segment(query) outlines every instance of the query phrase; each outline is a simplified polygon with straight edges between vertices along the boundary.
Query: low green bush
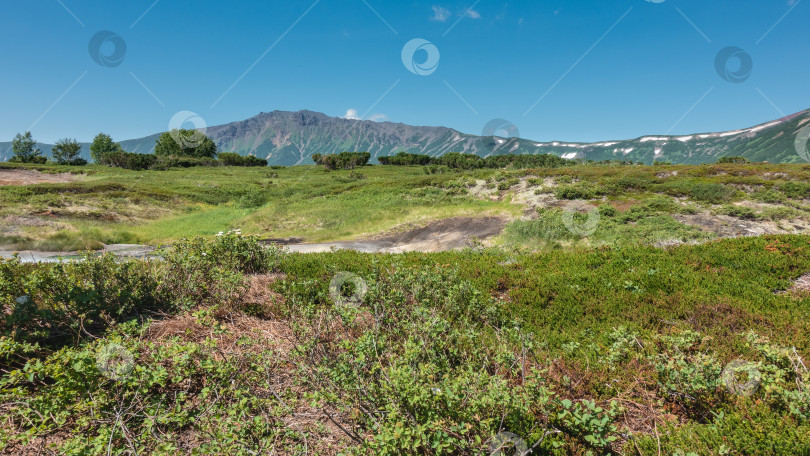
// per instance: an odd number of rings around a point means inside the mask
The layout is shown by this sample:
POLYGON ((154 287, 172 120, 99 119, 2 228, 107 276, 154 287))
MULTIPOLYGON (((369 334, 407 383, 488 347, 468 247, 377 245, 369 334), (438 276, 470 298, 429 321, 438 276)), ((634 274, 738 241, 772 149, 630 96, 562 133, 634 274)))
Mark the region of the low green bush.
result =
POLYGON ((780 191, 785 194, 788 198, 797 199, 801 199, 810 198, 810 183, 804 182, 800 182, 790 181, 786 182, 779 187, 780 191))
POLYGON ((725 156, 719 158, 716 163, 721 164, 746 164, 750 163, 750 160, 744 157, 736 156, 725 156))
POLYGON ((745 220, 756 220, 762 217, 753 209, 748 207, 735 205, 724 205, 717 211, 722 214, 727 215, 745 220))
POLYGON ((225 166, 239 166, 244 167, 267 166, 268 162, 266 159, 261 159, 251 155, 243 156, 236 153, 220 152, 217 156, 217 161, 225 166))
POLYGON ((556 188, 554 192, 556 197, 559 199, 568 200, 577 200, 579 199, 586 200, 594 199, 597 195, 596 189, 588 184, 573 184, 571 185, 561 185, 556 188))
POLYGON ((779 191, 771 189, 765 189, 760 191, 752 193, 751 198, 757 201, 766 203, 775 204, 784 203, 786 199, 786 195, 779 191))

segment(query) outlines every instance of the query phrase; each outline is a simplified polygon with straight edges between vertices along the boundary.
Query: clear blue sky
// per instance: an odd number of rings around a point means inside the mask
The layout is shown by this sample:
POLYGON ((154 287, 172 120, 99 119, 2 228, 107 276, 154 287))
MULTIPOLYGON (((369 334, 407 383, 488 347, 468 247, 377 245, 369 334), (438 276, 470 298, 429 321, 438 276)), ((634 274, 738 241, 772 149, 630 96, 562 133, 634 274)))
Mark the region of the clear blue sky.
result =
MULTIPOLYGON (((122 141, 166 130, 173 115, 181 110, 197 112, 209 126, 245 119, 263 111, 308 109, 342 117, 351 109, 370 118, 420 125, 442 125, 477 135, 491 118, 511 120, 523 137, 539 140, 590 141, 631 138, 641 135, 725 130, 750 126, 810 107, 810 1, 792 0, 565 0, 446 0, 424 1, 359 0, 211 1, 162 0, 0 0, 4 18, 0 33, 0 142, 31 127, 35 138, 46 143, 65 136, 87 141, 101 130, 122 141), (439 51, 439 64, 431 75, 409 73, 402 60, 402 47, 415 37, 430 41, 439 51), (724 81, 715 68, 715 55, 728 46, 737 46, 750 55, 754 67, 743 83, 724 81), (118 35, 126 44, 126 54, 118 66, 97 65, 87 49, 92 37, 104 29, 118 35)), ((116 44, 108 39, 95 56, 112 54, 116 44)), ((736 72, 742 61, 731 59, 728 71, 736 72)), ((414 56, 418 64, 428 56, 422 49, 414 56)))

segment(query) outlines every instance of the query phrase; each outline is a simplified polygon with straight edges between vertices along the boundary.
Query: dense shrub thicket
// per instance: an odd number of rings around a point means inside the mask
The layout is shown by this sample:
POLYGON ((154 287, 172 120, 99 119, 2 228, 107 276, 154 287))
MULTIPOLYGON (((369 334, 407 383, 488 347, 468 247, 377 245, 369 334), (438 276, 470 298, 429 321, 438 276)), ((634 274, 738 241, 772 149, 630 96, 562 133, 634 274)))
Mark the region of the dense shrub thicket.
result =
POLYGON ((750 163, 750 160, 744 157, 736 156, 723 156, 725 157, 720 157, 717 161, 718 164, 746 164, 750 163))
POLYGON ((319 154, 313 154, 312 158, 315 163, 319 165, 323 165, 326 169, 330 170, 339 169, 350 170, 367 164, 371 156, 368 152, 340 152, 342 153, 325 155, 319 154))
POLYGON ((131 170, 166 170, 172 168, 187 168, 199 166, 239 166, 244 167, 267 166, 267 160, 251 156, 244 156, 234 153, 224 152, 218 154, 216 144, 201 132, 194 130, 175 130, 161 134, 156 143, 154 154, 143 154, 126 152, 106 134, 102 133, 96 136, 90 148, 92 158, 99 164, 131 170))
POLYGON ((536 155, 501 155, 484 158, 473 154, 465 154, 453 152, 435 157, 419 154, 411 154, 400 151, 397 155, 378 157, 378 161, 383 165, 430 165, 445 166, 452 169, 508 168, 534 168, 557 167, 575 164, 575 161, 564 159, 550 154, 536 155))

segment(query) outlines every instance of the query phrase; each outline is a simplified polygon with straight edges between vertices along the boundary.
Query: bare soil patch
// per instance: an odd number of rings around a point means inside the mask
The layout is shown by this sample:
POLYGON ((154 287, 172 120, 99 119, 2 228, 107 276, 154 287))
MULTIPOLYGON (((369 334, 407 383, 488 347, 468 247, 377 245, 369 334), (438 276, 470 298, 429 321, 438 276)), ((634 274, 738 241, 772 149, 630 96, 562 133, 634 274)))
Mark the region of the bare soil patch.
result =
POLYGON ((507 222, 505 218, 495 217, 474 218, 458 217, 433 222, 423 227, 410 230, 400 235, 394 235, 381 239, 386 241, 393 242, 395 246, 413 245, 424 243, 431 243, 435 248, 447 250, 464 247, 468 245, 467 241, 473 238, 483 240, 500 234, 507 222))
POLYGON ((791 288, 781 293, 791 296, 798 299, 802 299, 806 297, 810 296, 810 272, 796 279, 791 288))
POLYGON ((61 173, 55 174, 43 173, 35 170, 13 169, 0 169, 0 186, 14 186, 29 185, 45 183, 67 183, 75 180, 77 177, 69 173, 61 173))
POLYGON ((791 229, 785 229, 782 224, 770 221, 756 221, 742 220, 734 217, 723 215, 714 215, 705 213, 703 214, 673 214, 672 217, 682 223, 700 228, 701 230, 711 232, 715 234, 719 237, 727 238, 757 236, 771 234, 792 234, 805 231, 806 227, 794 224, 791 229))
POLYGON ((482 241, 500 234, 509 220, 501 217, 482 217, 478 218, 464 217, 457 217, 432 222, 424 226, 410 229, 399 233, 382 235, 378 237, 364 240, 314 244, 305 244, 293 243, 276 240, 265 240, 265 242, 273 242, 283 245, 292 252, 306 253, 327 252, 334 249, 343 249, 371 253, 398 253, 414 251, 425 252, 435 252, 451 250, 474 246, 476 241, 482 241))

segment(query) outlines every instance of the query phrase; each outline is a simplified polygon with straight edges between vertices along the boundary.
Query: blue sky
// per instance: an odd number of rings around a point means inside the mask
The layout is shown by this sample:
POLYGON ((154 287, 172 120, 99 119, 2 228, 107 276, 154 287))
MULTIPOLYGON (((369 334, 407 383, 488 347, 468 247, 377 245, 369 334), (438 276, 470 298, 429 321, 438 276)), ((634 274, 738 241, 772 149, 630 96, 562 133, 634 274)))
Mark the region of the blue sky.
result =
MULTIPOLYGON (((245 119, 263 111, 308 109, 336 116, 360 116, 418 125, 442 125, 478 135, 493 118, 509 119, 524 137, 537 140, 591 141, 632 138, 647 134, 681 134, 747 127, 810 107, 810 28, 810 0, 654 0, 414 1, 366 0, 242 1, 130 0, 123 2, 88 0, 0 0, 4 18, 0 33, 0 141, 10 141, 15 133, 31 129, 36 139, 47 143, 66 136, 88 141, 101 130, 122 141, 166 130, 172 117, 181 110, 197 113, 209 126, 245 119), (122 61, 99 65, 88 52, 92 37, 107 30, 127 45, 122 61), (414 54, 417 67, 436 49, 439 65, 415 75, 403 64, 402 47, 415 38, 433 44, 414 54), (716 69, 716 55, 729 46, 738 47, 754 64, 749 72, 736 57, 722 67, 743 81, 726 81, 716 69)), ((100 62, 116 50, 115 39, 108 39, 94 55, 100 62)))

